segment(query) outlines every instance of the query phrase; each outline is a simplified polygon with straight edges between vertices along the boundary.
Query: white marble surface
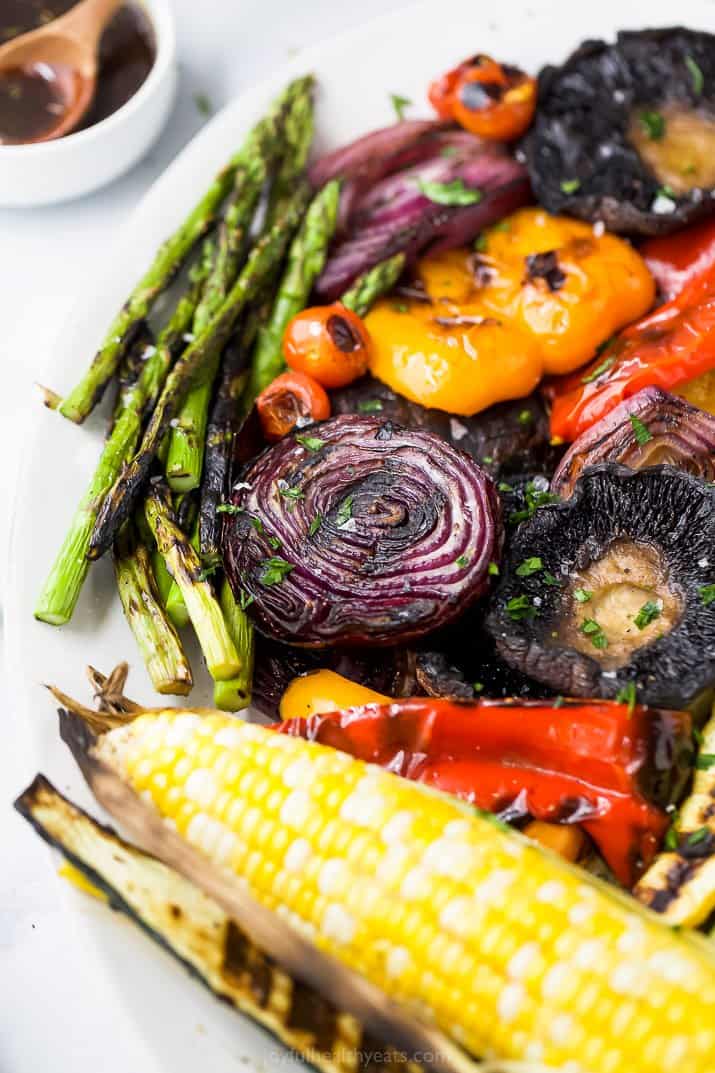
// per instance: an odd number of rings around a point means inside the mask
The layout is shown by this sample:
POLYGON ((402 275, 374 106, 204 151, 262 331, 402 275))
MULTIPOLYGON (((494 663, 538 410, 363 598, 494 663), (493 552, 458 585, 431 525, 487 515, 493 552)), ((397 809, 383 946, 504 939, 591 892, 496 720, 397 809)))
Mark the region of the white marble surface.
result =
MULTIPOLYGON (((359 24, 376 15, 405 6, 407 0, 362 0, 355 5, 333 0, 174 0, 178 30, 181 80, 178 102, 163 137, 134 171, 93 196, 68 205, 29 211, 0 211, 0 558, 4 574, 16 461, 23 451, 23 432, 31 410, 38 405, 34 381, 52 383, 52 348, 70 304, 84 289, 91 297, 96 264, 111 254, 113 240, 137 200, 204 121, 195 104, 196 93, 206 94, 215 109, 304 47, 359 24)), ((0 760, 0 1073, 71 1073, 148 1073, 159 1068, 150 1041, 136 1040, 124 1047, 121 1014, 105 1002, 104 985, 75 955, 72 931, 57 899, 57 887, 48 853, 8 805, 34 774, 31 760, 11 741, 2 741, 0 760)), ((235 1058, 225 1057, 210 1073, 239 1067, 235 1058)), ((0 675, 0 712, 9 704, 0 675)), ((38 524, 44 524, 42 505, 38 503, 38 524)), ((356 57, 356 63, 369 62, 369 57, 356 57)))

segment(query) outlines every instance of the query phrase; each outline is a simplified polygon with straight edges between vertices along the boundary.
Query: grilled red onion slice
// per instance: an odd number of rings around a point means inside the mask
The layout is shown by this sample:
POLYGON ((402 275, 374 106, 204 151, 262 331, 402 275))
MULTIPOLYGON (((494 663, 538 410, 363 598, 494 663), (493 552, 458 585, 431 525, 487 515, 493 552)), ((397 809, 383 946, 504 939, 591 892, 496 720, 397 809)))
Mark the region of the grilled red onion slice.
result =
POLYGON ((238 600, 251 599, 250 612, 259 628, 274 639, 311 647, 337 645, 398 643, 424 634, 451 621, 487 590, 489 563, 499 556, 502 535, 498 495, 489 476, 469 457, 429 431, 405 429, 373 417, 343 416, 310 427, 310 435, 291 434, 261 455, 250 467, 234 494, 233 504, 243 512, 230 516, 223 546, 226 572, 238 600))
POLYGON ((470 242, 479 231, 528 202, 531 197, 526 170, 501 145, 483 142, 466 132, 432 134, 422 145, 431 151, 417 163, 376 182, 362 184, 360 196, 350 193, 348 233, 332 252, 315 288, 320 300, 330 301, 340 296, 356 277, 380 261, 402 251, 410 262, 426 248, 446 248, 470 242), (436 184, 431 191, 455 182, 477 192, 479 199, 469 204, 446 204, 438 202, 424 192, 424 183, 436 184))
POLYGON ((667 463, 708 481, 715 480, 715 417, 678 397, 653 386, 643 389, 623 402, 578 438, 564 456, 553 477, 551 490, 564 498, 570 497, 577 479, 586 467, 609 461, 619 462, 636 471, 662 463, 667 463))

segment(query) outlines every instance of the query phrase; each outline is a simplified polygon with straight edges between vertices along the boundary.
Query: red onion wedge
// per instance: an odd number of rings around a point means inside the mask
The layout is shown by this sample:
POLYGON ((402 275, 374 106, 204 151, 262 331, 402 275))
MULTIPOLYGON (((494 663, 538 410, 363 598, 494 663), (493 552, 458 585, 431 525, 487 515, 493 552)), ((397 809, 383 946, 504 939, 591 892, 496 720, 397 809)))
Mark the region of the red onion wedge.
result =
POLYGON ((627 399, 578 438, 563 457, 552 479, 551 491, 566 499, 570 496, 577 480, 585 468, 606 461, 619 462, 636 471, 663 463, 672 465, 707 481, 715 481, 715 416, 697 408, 682 398, 668 394, 658 387, 649 386, 627 399))
POLYGON ((380 261, 402 251, 410 263, 425 249, 447 248, 470 242, 483 229, 532 200, 526 169, 501 145, 484 142, 467 132, 450 131, 421 136, 419 159, 406 168, 407 155, 402 153, 401 170, 396 171, 394 165, 382 172, 360 173, 360 178, 347 183, 344 191, 349 203, 346 211, 347 231, 332 252, 316 286, 316 294, 321 301, 332 301, 345 291, 356 277, 380 261), (461 198, 435 200, 435 191, 455 186, 467 192, 467 199, 461 198))
POLYGON ((245 473, 232 498, 239 512, 229 517, 224 543, 224 566, 236 598, 246 605, 259 629, 273 639, 310 647, 395 644, 423 635, 453 620, 488 589, 489 563, 499 558, 502 536, 499 499, 491 478, 468 456, 431 432, 407 429, 376 418, 345 415, 310 427, 310 437, 292 433, 261 455, 245 473))

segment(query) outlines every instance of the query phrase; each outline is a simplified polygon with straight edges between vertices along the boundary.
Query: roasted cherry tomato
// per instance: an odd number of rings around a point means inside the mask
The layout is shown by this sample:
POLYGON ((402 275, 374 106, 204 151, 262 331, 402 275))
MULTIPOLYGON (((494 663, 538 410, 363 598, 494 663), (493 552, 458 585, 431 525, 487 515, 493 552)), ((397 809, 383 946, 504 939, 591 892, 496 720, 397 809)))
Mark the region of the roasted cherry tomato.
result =
POLYGON ((476 55, 432 83, 428 97, 441 118, 453 118, 466 129, 484 138, 499 141, 511 141, 523 134, 530 124, 536 107, 537 81, 515 66, 499 64, 489 56, 476 55))
POLYGON ((313 378, 300 372, 287 372, 280 375, 271 382, 258 397, 256 404, 264 435, 267 441, 275 442, 294 429, 313 422, 327 419, 331 413, 330 401, 323 387, 313 378))
POLYGON ((285 360, 289 367, 299 372, 306 373, 328 389, 343 387, 363 375, 367 370, 370 348, 369 336, 361 318, 339 302, 331 305, 309 308, 296 315, 288 325, 283 342, 285 360))

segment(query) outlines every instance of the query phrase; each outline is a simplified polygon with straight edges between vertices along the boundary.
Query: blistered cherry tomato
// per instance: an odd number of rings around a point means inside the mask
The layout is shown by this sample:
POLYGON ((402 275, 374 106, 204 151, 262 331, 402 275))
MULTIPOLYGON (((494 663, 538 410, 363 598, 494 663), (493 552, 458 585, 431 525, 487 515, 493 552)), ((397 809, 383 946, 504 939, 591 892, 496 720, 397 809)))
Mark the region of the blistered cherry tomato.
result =
POLYGON ((305 310, 295 316, 288 325, 283 342, 285 360, 290 368, 307 374, 327 388, 337 388, 347 385, 367 372, 370 345, 368 333, 361 318, 339 302, 332 305, 316 307, 305 310))
POLYGON ((452 70, 433 83, 429 94, 431 102, 441 117, 454 119, 467 130, 484 138, 499 141, 511 141, 525 132, 532 120, 537 100, 537 81, 514 66, 500 64, 487 55, 477 55, 452 70))
POLYGON ((331 412, 330 401, 323 387, 313 378, 300 372, 291 372, 282 373, 268 385, 258 397, 256 404, 264 435, 268 442, 276 442, 294 429, 313 422, 327 419, 331 412))

